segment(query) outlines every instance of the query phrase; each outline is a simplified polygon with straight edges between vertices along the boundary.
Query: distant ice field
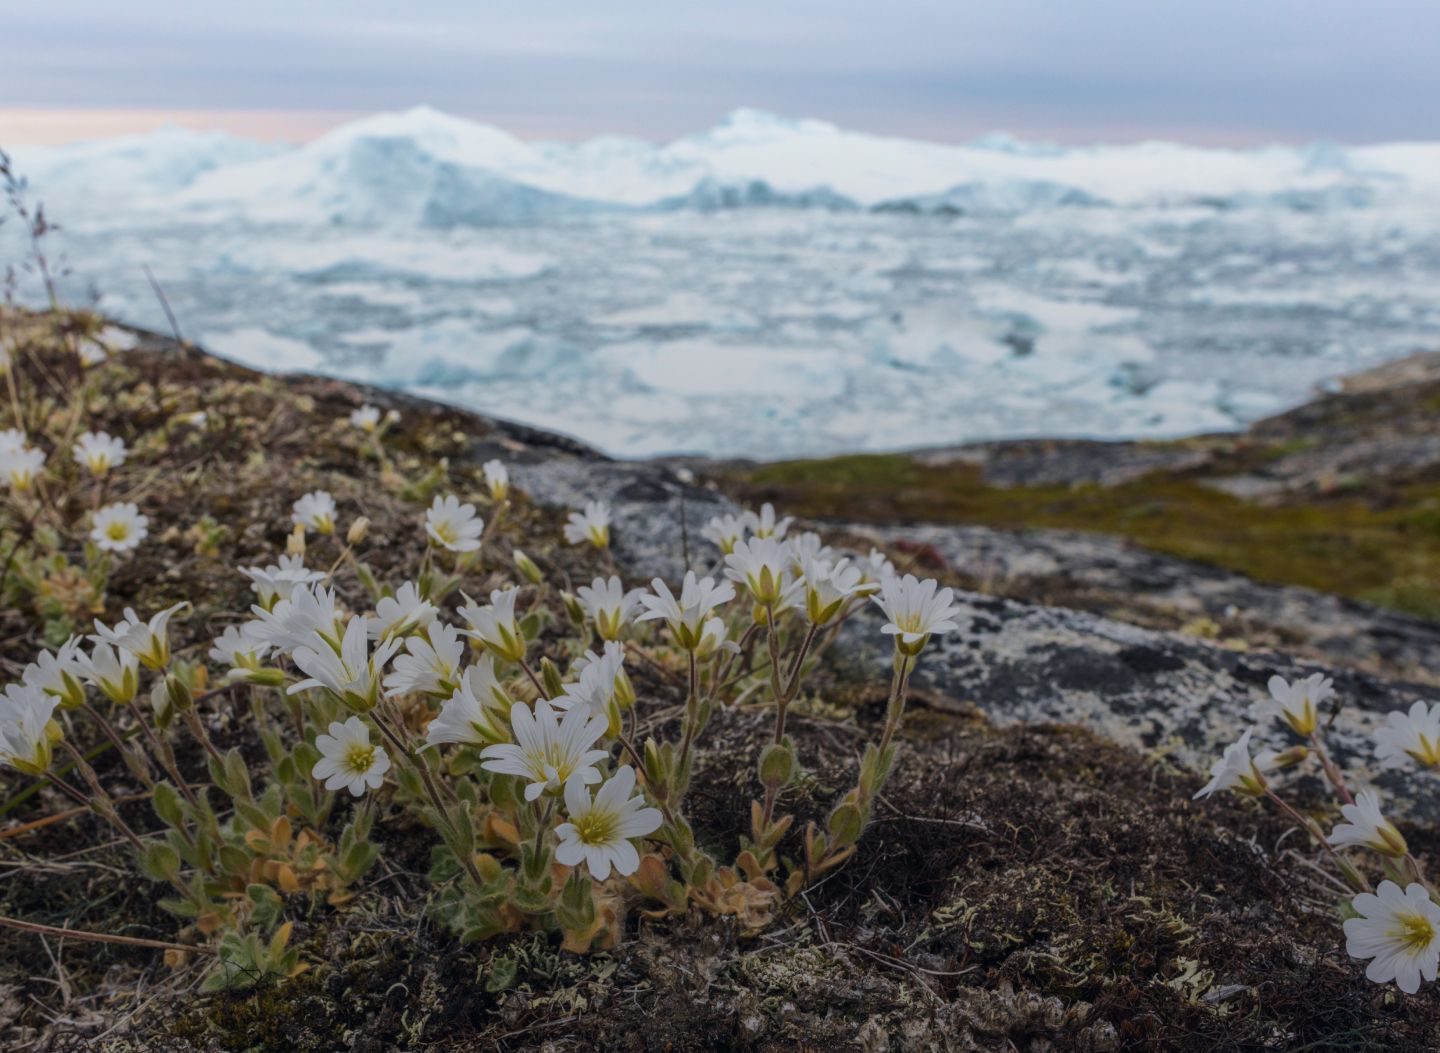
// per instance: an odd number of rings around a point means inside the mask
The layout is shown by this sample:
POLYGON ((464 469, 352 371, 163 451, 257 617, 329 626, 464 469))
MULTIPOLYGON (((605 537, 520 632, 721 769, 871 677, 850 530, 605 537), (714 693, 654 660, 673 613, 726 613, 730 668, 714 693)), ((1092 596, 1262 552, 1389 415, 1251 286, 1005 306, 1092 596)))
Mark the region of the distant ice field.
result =
MULTIPOLYGON (((319 372, 410 391, 567 433, 622 457, 684 452, 768 459, 1023 436, 1158 437, 1234 428, 1302 401, 1329 378, 1440 343, 1440 145, 1219 151, 1164 144, 1068 149, 995 138, 959 147, 891 140, 743 111, 712 131, 661 147, 619 139, 571 146, 526 143, 495 130, 423 110, 369 119, 298 148, 180 132, 15 154, 64 230, 54 239, 71 268, 66 295, 143 326, 166 327, 142 268, 156 273, 187 335, 220 354, 269 370, 319 372)), ((13 225, 0 228, 0 265, 21 253, 13 225)))

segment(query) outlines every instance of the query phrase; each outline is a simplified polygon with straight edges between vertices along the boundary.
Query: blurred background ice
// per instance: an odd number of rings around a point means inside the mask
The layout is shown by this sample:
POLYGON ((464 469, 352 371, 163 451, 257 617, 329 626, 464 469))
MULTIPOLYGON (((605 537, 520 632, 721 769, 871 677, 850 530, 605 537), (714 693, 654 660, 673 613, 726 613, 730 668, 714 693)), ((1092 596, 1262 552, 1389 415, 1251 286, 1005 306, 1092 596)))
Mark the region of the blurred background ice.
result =
MULTIPOLYGON (((573 434, 614 454, 700 453, 763 458, 922 446, 1013 436, 1165 437, 1235 426, 1302 401, 1326 378, 1440 344, 1440 143, 1223 149, 1150 142, 1110 147, 1063 147, 997 135, 954 146, 849 132, 827 123, 738 110, 713 129, 662 145, 611 136, 570 144, 525 141, 499 129, 422 108, 355 121, 303 145, 287 146, 178 129, 62 146, 15 149, 16 162, 64 228, 52 245, 69 259, 68 297, 153 329, 167 327, 143 269, 160 281, 187 336, 222 354, 265 369, 314 371, 391 386, 573 434)), ((22 250, 14 224, 0 230, 0 259, 16 259, 22 250)))

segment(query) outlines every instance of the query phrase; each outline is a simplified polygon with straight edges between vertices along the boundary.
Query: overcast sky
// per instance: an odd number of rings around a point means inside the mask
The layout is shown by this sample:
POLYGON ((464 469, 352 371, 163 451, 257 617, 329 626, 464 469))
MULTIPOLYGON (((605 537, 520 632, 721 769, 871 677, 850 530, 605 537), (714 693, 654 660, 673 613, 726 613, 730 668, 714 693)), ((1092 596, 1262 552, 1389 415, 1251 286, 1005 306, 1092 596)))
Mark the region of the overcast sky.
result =
POLYGON ((882 132, 954 140, 995 129, 1067 141, 1124 140, 1153 136, 1242 144, 1274 140, 1440 138, 1440 0, 826 0, 730 0, 726 3, 572 0, 502 4, 435 0, 247 0, 246 4, 164 0, 7 0, 0 9, 0 144, 30 128, 64 138, 65 121, 154 122, 168 112, 254 134, 298 138, 349 115, 425 103, 501 125, 521 135, 573 138, 612 131, 661 140, 708 126, 742 104, 882 132))

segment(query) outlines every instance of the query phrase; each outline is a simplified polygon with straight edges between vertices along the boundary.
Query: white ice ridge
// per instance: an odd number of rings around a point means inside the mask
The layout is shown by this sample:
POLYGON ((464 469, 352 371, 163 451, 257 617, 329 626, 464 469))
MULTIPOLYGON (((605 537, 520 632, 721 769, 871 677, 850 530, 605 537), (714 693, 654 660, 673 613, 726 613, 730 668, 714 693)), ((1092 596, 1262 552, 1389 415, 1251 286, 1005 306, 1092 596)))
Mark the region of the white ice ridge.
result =
MULTIPOLYGON (((62 230, 48 241, 70 266, 63 294, 143 327, 169 330, 146 273, 160 281, 187 337, 264 370, 326 373, 415 392, 575 435, 619 456, 688 452, 764 458, 926 446, 1014 436, 1157 437, 1231 428, 1305 400, 1327 378, 1440 344, 1440 143, 1224 149, 1166 143, 1061 148, 996 134, 962 145, 917 142, 740 109, 712 129, 662 145, 608 136, 578 144, 528 142, 496 128, 422 108, 358 120, 304 145, 267 144, 180 130, 56 148, 14 148, 15 161, 62 230)), ((0 271, 28 251, 18 224, 0 224, 0 271)), ((22 268, 22 295, 43 303, 43 291, 22 268)))
POLYGON ((1440 195, 1440 143, 1396 143, 1356 148, 1327 144, 1235 150, 1161 142, 1069 148, 993 135, 957 146, 843 130, 826 121, 785 118, 751 109, 737 109, 712 129, 661 145, 619 137, 602 137, 576 144, 525 141, 492 126, 419 107, 353 121, 299 147, 247 142, 221 134, 168 129, 141 136, 62 147, 17 149, 18 161, 54 195, 125 199, 128 208, 185 209, 207 216, 242 214, 249 219, 443 227, 543 220, 610 210, 775 205, 1009 214, 1067 205, 1248 204, 1276 201, 1310 209, 1398 193, 1440 195))

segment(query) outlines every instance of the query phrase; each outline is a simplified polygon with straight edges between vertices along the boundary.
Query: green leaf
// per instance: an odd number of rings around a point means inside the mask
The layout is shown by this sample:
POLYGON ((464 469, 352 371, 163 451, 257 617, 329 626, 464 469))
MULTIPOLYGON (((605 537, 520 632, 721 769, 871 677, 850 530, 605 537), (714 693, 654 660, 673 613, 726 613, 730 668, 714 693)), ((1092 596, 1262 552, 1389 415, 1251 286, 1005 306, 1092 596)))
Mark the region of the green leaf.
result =
POLYGON ((153 791, 152 802, 155 812, 160 819, 177 830, 182 829, 184 825, 183 804, 175 787, 168 782, 162 781, 156 784, 153 791))

